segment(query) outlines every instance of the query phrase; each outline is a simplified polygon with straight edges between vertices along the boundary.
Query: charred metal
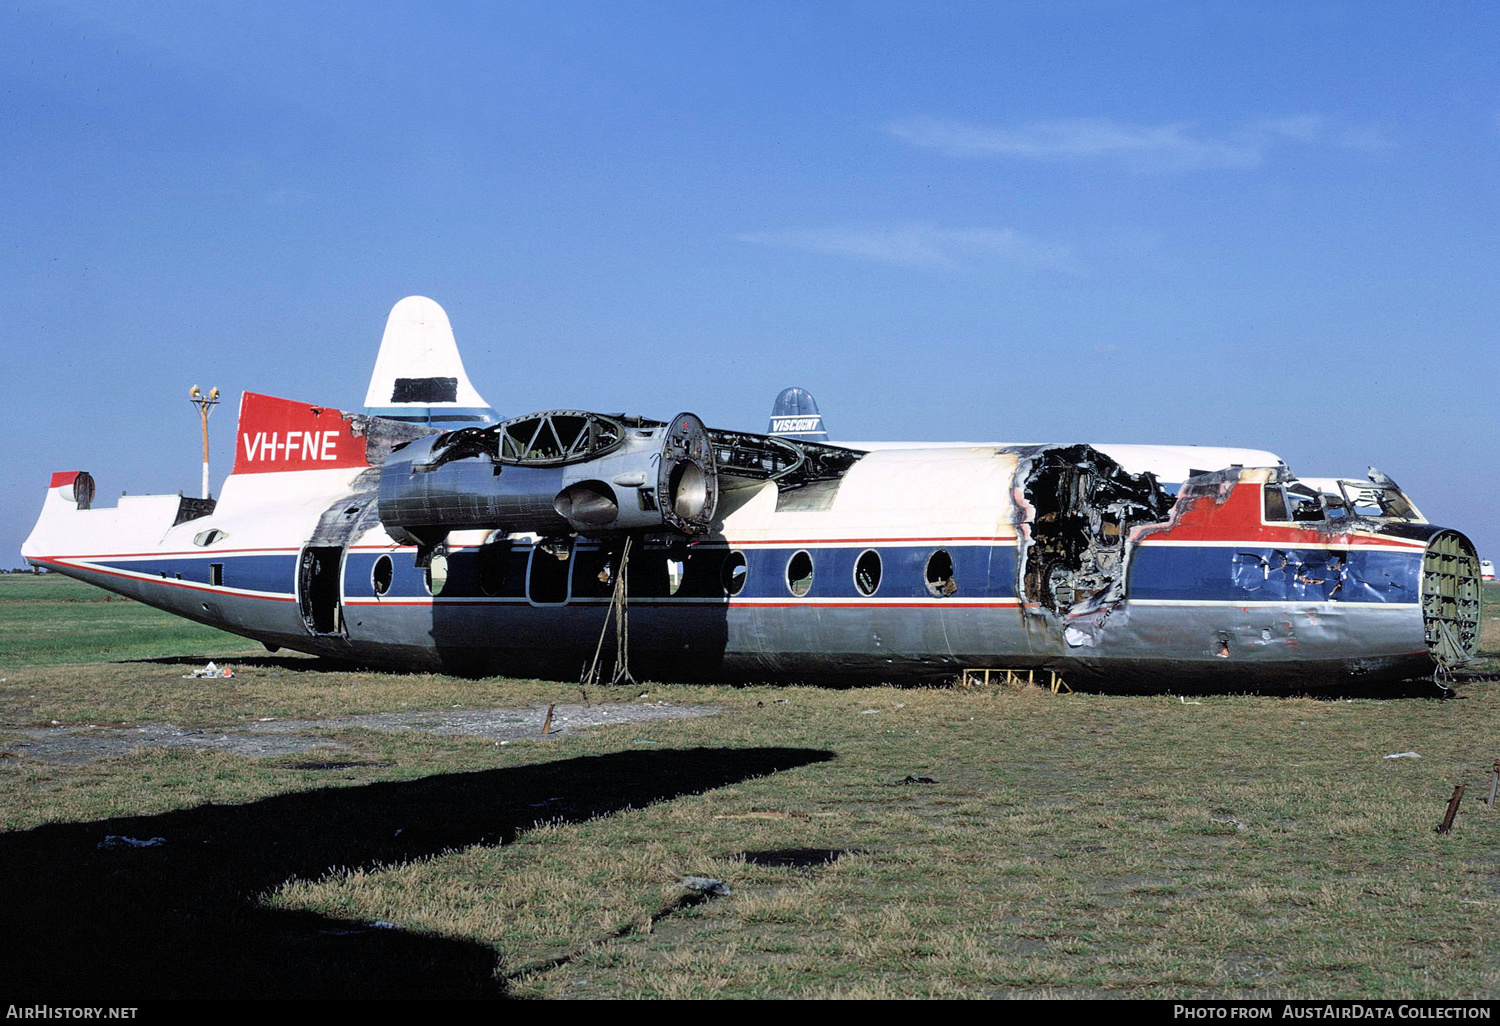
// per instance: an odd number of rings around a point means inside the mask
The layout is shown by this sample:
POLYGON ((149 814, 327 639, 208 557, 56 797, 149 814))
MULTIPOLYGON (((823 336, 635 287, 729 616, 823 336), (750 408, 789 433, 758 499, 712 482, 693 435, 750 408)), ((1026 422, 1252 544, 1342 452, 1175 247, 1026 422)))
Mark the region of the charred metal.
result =
POLYGON ((1018 592, 1028 613, 1073 621, 1066 628, 1070 644, 1090 644, 1093 629, 1076 621, 1080 617, 1107 612, 1125 600, 1129 560, 1138 527, 1165 522, 1172 501, 1151 474, 1128 474, 1114 460, 1087 445, 1016 448, 1015 525, 1020 543, 1017 564, 1018 592))

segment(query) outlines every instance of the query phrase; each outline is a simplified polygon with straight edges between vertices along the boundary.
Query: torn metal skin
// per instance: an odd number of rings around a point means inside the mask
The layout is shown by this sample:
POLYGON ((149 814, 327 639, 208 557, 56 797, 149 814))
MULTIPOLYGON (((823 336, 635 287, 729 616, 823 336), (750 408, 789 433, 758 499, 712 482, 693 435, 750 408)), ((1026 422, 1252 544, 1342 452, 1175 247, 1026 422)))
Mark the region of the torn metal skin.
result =
POLYGON ((1108 621, 1126 602, 1129 565, 1134 548, 1149 529, 1163 529, 1172 502, 1151 474, 1130 475, 1111 458, 1087 445, 1011 447, 1018 458, 1012 497, 1018 545, 1016 594, 1021 597, 1029 634, 1033 630, 1060 631, 1068 647, 1092 646, 1108 621))
MULTIPOLYGON (((1192 649, 1197 635, 1199 652, 1226 666, 1238 655, 1277 646, 1294 652, 1309 638, 1346 636, 1352 629, 1343 603, 1421 606, 1422 641, 1441 674, 1476 655, 1479 629, 1478 562, 1471 543, 1459 533, 1428 525, 1388 476, 1371 467, 1374 491, 1384 491, 1381 516, 1359 515, 1354 504, 1325 494, 1315 507, 1288 514, 1282 488, 1307 490, 1284 468, 1230 468, 1189 478, 1173 500, 1149 475, 1130 475, 1102 452, 1080 445, 1012 447, 1018 461, 1011 495, 1018 543, 1016 585, 1033 651, 1053 665, 1092 661, 1084 652, 1104 644, 1108 627, 1123 628, 1131 611, 1133 566, 1145 543, 1157 564, 1202 543, 1229 545, 1229 578, 1193 618, 1183 617, 1180 629, 1158 639, 1163 647, 1192 649), (1392 561, 1379 547, 1378 538, 1426 547, 1418 571, 1412 563, 1392 561), (1267 609, 1264 622, 1247 623, 1245 614, 1258 607, 1267 609)), ((1143 592, 1153 600, 1171 597, 1156 577, 1143 592)), ((1193 566, 1174 565, 1178 581, 1194 580, 1193 566)), ((1361 667, 1356 659, 1351 672, 1383 670, 1380 660, 1361 667)))

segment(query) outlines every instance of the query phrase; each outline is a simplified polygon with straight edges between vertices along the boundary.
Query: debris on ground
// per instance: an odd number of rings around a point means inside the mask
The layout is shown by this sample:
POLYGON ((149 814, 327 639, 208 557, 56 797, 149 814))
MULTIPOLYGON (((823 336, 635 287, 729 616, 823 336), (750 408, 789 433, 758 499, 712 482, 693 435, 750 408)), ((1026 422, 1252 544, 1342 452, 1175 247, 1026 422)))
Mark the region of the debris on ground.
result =
POLYGON ((729 895, 731 891, 729 887, 720 880, 710 877, 689 875, 682 878, 682 886, 692 892, 703 895, 716 897, 729 895))
POLYGON ((1452 795, 1448 802, 1444 817, 1441 823, 1434 828, 1436 833, 1443 835, 1450 833, 1464 793, 1466 785, 1461 783, 1456 785, 1452 795))
POLYGON ((937 779, 929 776, 908 775, 900 782, 903 784, 935 784, 939 782, 937 779))
POLYGON ((110 850, 122 848, 141 848, 161 846, 166 843, 164 837, 153 837, 147 840, 143 840, 121 835, 108 835, 96 847, 102 850, 110 850))
POLYGON ((1416 751, 1408 751, 1406 752, 1394 753, 1386 755, 1383 758, 1388 760, 1392 759, 1413 758, 1420 758, 1421 756, 1416 751))
POLYGON ((183 679, 224 678, 231 678, 235 676, 232 667, 227 664, 221 669, 211 660, 202 668, 183 675, 183 679))

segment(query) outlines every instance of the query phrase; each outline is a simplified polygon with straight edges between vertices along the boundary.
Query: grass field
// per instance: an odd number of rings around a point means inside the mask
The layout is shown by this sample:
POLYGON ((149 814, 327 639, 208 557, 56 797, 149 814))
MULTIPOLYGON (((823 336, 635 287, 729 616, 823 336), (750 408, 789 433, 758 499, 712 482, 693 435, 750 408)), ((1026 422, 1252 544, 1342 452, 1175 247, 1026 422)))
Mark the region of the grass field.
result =
MULTIPOLYGON (((1486 613, 1483 659, 1446 702, 1429 686, 1326 697, 1061 695, 999 690, 666 687, 589 694, 595 700, 717 704, 720 716, 570 732, 503 745, 477 738, 330 728, 325 754, 254 760, 223 752, 150 749, 74 766, 21 757, 0 759, 0 897, 28 940, 0 974, 15 995, 278 995, 599 997, 904 996, 1317 997, 1500 997, 1500 813, 1482 803, 1500 747, 1500 621, 1486 613), (1456 783, 1469 787, 1451 834, 1433 832, 1456 783), (705 899, 682 886, 690 873, 722 879, 731 893, 705 899), (108 836, 164 841, 137 849, 108 836)), ((63 580, 2 581, 0 593, 0 748, 51 722, 84 730, 154 722, 227 730, 251 720, 578 701, 578 688, 551 683, 345 672, 306 658, 240 657, 247 643, 125 603, 77 601, 97 593, 63 580), (234 680, 184 680, 174 656, 233 658, 234 680)))
POLYGON ((165 656, 264 652, 259 644, 180 618, 60 575, 0 574, 0 667, 156 658, 165 656))

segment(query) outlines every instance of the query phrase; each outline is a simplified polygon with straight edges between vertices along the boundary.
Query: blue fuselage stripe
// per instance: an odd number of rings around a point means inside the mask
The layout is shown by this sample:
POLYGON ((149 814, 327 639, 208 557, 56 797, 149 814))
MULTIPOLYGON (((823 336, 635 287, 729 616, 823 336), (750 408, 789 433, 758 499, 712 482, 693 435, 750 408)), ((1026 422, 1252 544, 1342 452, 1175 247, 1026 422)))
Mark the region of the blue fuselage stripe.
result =
MULTIPOLYGON (((1144 546, 1136 550, 1130 570, 1128 598, 1175 601, 1324 601, 1369 603, 1411 603, 1419 601, 1422 551, 1287 549, 1257 546, 1144 546)), ((856 589, 855 566, 865 547, 803 545, 746 547, 744 585, 737 598, 796 600, 787 581, 789 563, 799 550, 812 556, 813 578, 806 599, 895 600, 928 598, 927 562, 939 546, 951 556, 958 598, 1016 599, 1016 547, 1009 542, 998 545, 870 546, 879 556, 879 585, 870 597, 856 589)), ((230 589, 294 595, 298 553, 271 553, 180 555, 126 559, 80 559, 95 566, 130 573, 209 585, 212 563, 224 564, 219 584, 230 589)), ((483 567, 479 551, 466 549, 450 553, 443 598, 526 598, 530 544, 518 543, 502 558, 483 567)), ((679 597, 689 599, 722 597, 724 546, 672 550, 674 560, 688 552, 679 597)), ((644 548, 631 555, 632 594, 669 601, 665 572, 666 550, 644 548)), ((427 599, 426 576, 410 549, 389 552, 392 573, 385 599, 427 599)), ((580 546, 567 570, 573 598, 606 598, 609 585, 595 580, 604 563, 596 547, 580 546)), ((374 598, 374 567, 384 552, 362 549, 347 552, 343 572, 344 595, 350 599, 374 598)))

